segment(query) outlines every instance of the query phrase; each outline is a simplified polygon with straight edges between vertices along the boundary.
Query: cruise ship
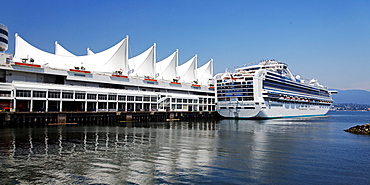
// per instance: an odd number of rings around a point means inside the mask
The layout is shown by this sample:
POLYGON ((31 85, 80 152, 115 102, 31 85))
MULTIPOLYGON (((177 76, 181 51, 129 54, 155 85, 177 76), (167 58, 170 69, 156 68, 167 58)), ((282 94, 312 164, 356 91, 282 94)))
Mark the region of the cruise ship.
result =
POLYGON ((263 60, 258 64, 237 68, 232 72, 226 72, 215 76, 216 83, 217 99, 217 104, 216 108, 218 113, 222 116, 228 118, 250 118, 257 119, 278 118, 291 117, 320 116, 326 114, 334 102, 331 95, 337 93, 337 91, 329 91, 328 88, 322 85, 315 79, 308 80, 302 78, 298 75, 293 75, 288 68, 287 64, 279 61, 271 60, 263 60))
MULTIPOLYGON (((197 68, 197 54, 181 65, 178 65, 178 50, 176 50, 166 58, 160 61, 156 61, 156 44, 137 56, 129 58, 128 53, 128 35, 115 45, 103 51, 95 53, 88 47, 86 55, 77 56, 63 47, 60 43, 55 42, 55 53, 46 52, 30 44, 17 34, 15 34, 15 51, 14 55, 0 51, 0 111, 15 112, 59 112, 72 111, 95 112, 142 111, 215 111, 215 88, 212 81, 213 73, 213 59, 197 68)), ((1 51, 6 51, 8 43, 8 28, 1 24, 1 51)))

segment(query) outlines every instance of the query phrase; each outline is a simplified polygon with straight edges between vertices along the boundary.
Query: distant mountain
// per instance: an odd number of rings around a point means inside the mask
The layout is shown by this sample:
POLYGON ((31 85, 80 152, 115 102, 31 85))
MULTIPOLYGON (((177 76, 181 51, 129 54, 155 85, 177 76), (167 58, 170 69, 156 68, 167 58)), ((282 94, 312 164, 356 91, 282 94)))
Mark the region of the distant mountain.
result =
POLYGON ((333 100, 334 98, 335 103, 347 103, 366 104, 370 104, 370 92, 365 90, 337 90, 338 92, 338 94, 332 96, 333 100))

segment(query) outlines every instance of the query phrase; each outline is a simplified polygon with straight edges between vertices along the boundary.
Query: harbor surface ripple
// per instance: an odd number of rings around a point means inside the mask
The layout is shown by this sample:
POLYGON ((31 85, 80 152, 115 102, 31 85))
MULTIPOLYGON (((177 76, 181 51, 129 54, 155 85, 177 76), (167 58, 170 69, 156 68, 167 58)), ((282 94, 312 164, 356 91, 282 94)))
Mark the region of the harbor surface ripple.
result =
POLYGON ((356 135, 342 131, 354 125, 370 123, 370 112, 329 112, 328 116, 304 118, 264 120, 221 120, 217 122, 191 122, 151 123, 143 127, 99 126, 81 126, 77 125, 40 128, 8 128, 0 130, 0 178, 4 184, 93 184, 99 183, 110 184, 198 184, 202 183, 245 184, 327 184, 370 184, 368 173, 370 166, 370 137, 365 135, 356 135))

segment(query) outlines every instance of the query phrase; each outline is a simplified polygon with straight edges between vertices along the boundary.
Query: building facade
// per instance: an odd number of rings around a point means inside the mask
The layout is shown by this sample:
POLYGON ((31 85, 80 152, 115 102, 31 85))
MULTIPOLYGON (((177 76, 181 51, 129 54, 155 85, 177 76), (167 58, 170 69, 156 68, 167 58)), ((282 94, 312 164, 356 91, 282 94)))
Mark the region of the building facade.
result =
POLYGON ((156 62, 156 48, 155 44, 141 54, 131 58, 128 57, 128 36, 111 48, 98 53, 93 53, 88 47, 86 55, 77 56, 67 50, 55 41, 55 53, 47 53, 33 46, 16 34, 15 39, 15 56, 8 55, 0 58, 0 111, 46 112, 81 111, 94 111, 98 112, 105 111, 215 111, 215 94, 212 77, 213 69, 213 59, 197 69, 197 56, 192 57, 189 61, 180 66, 178 64, 178 50, 164 60, 156 62))

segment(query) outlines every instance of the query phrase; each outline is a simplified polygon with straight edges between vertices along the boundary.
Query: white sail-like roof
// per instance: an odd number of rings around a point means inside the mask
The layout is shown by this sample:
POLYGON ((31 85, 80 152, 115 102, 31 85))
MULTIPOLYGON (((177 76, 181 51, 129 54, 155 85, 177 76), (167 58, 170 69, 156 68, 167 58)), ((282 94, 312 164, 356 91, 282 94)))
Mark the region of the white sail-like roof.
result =
POLYGON ((127 75, 128 69, 127 65, 128 57, 128 37, 122 40, 117 44, 110 48, 104 51, 95 54, 82 56, 63 56, 50 53, 41 50, 35 47, 28 43, 17 34, 16 35, 16 43, 14 59, 15 62, 19 62, 23 59, 28 59, 33 58, 35 64, 46 65, 50 67, 69 70, 75 66, 81 67, 82 65, 87 70, 91 71, 110 72, 122 69, 123 73, 127 75))
POLYGON ((195 72, 195 68, 197 64, 197 55, 196 55, 193 57, 185 63, 180 66, 177 67, 178 76, 180 77, 180 82, 184 82, 191 83, 196 79, 195 72))
POLYGON ((177 71, 176 67, 178 66, 178 50, 176 50, 176 51, 166 58, 161 61, 156 63, 156 78, 158 79, 171 80, 171 81, 177 77, 177 71))
POLYGON ((87 55, 91 55, 96 54, 89 48, 87 48, 87 55))
POLYGON ((196 69, 196 79, 198 80, 198 84, 203 85, 208 85, 208 80, 212 78, 213 76, 213 59, 211 59, 211 60, 202 66, 196 69))
MULTIPOLYGON (((103 58, 108 60, 104 60, 106 61, 101 67, 102 71, 106 71, 110 72, 114 71, 119 70, 123 72, 123 74, 127 75, 128 73, 128 36, 119 43, 111 48, 99 53, 96 53, 88 56, 94 57, 100 55, 102 56, 100 57, 105 57, 103 52, 108 52, 110 49, 109 53, 111 57, 108 59, 108 58, 103 58)), ((95 71, 99 71, 99 66, 99 65, 94 66, 98 68, 98 69, 95 69, 95 71)))
POLYGON ((154 78, 155 76, 155 52, 156 44, 155 44, 139 55, 129 59, 128 61, 129 69, 130 73, 128 74, 131 76, 138 76, 142 77, 147 76, 154 78))
POLYGON ((77 56, 75 55, 74 54, 70 52, 66 49, 63 47, 56 41, 55 44, 55 55, 68 56, 77 56))

